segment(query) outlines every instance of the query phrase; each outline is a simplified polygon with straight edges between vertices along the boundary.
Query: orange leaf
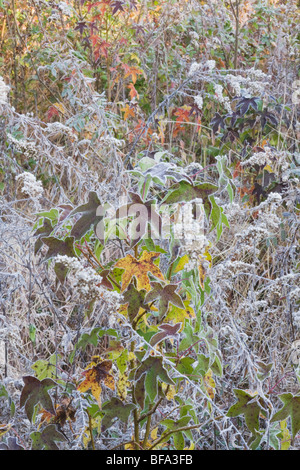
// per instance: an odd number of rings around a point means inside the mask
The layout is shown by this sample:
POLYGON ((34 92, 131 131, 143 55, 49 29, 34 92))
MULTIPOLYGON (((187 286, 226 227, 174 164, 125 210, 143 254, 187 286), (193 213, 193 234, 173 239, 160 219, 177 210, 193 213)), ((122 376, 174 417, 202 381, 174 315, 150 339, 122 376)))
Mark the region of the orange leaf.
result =
POLYGON ((135 116, 134 109, 130 108, 128 104, 125 104, 127 105, 123 108, 121 108, 121 111, 124 111, 124 119, 127 120, 130 116, 134 117, 135 116))
POLYGON ((146 291, 150 291, 151 287, 148 275, 148 271, 149 272, 156 277, 164 281, 164 277, 159 268, 153 262, 160 254, 155 252, 150 252, 144 251, 140 259, 138 260, 131 255, 130 254, 125 257, 121 259, 116 263, 115 267, 122 268, 126 271, 122 274, 122 292, 127 288, 130 283, 132 278, 135 277, 137 281, 137 290, 145 289, 146 291))
POLYGON ((137 79, 137 76, 143 74, 143 71, 139 68, 135 66, 130 66, 126 64, 122 64, 123 68, 125 69, 125 73, 124 78, 131 77, 133 84, 135 84, 137 79))
POLYGON ((127 87, 130 91, 131 92, 129 94, 132 101, 134 99, 134 97, 138 97, 136 98, 139 99, 139 95, 133 84, 134 83, 130 83, 127 87))

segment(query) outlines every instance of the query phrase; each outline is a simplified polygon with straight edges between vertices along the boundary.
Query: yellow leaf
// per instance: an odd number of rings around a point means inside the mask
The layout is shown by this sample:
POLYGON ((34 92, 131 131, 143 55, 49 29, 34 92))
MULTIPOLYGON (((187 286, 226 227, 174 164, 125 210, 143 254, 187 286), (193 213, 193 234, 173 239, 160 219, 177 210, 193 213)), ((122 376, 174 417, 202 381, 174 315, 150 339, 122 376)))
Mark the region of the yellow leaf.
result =
POLYGON ((10 424, 2 424, 4 425, 0 425, 0 437, 1 437, 7 433, 11 428, 12 425, 10 424))
POLYGON ((180 331, 184 328, 184 320, 186 319, 195 318, 195 313, 193 309, 189 304, 191 300, 187 300, 183 302, 185 306, 184 310, 174 305, 171 305, 171 307, 168 312, 164 320, 165 322, 172 321, 176 323, 182 323, 182 327, 180 331))
POLYGON ((268 173, 274 173, 274 172, 268 163, 263 169, 264 170, 268 171, 268 173))
POLYGON ((164 281, 164 277, 159 268, 159 267, 154 264, 154 260, 161 254, 154 252, 150 252, 144 251, 140 259, 138 260, 131 255, 127 255, 126 257, 121 259, 116 263, 115 267, 124 269, 124 272, 122 276, 122 287, 121 292, 124 292, 129 285, 133 277, 135 277, 137 281, 137 290, 145 289, 146 291, 150 291, 151 289, 150 281, 148 275, 149 272, 156 277, 164 281))
POLYGON ((117 384, 117 390, 118 394, 122 400, 125 400, 127 396, 127 391, 130 386, 130 383, 128 379, 128 375, 125 373, 121 374, 120 375, 117 384))
POLYGON ((176 274, 177 273, 183 269, 186 263, 187 264, 189 262, 189 258, 188 255, 185 255, 181 257, 176 267, 172 272, 172 274, 176 274))
POLYGON ((157 427, 152 430, 150 435, 152 440, 153 440, 153 441, 157 439, 158 427, 157 427))
POLYGON ((54 104, 53 106, 59 110, 62 114, 65 114, 66 112, 66 110, 63 104, 61 103, 57 103, 59 102, 55 103, 54 104))
POLYGON ((287 422, 288 421, 284 420, 280 422, 280 427, 282 432, 282 436, 280 449, 283 450, 288 450, 290 446, 291 440, 291 436, 287 427, 287 422))
POLYGON ((102 381, 106 386, 112 390, 114 390, 115 384, 113 376, 109 372, 112 367, 112 361, 108 360, 103 361, 98 363, 92 362, 88 367, 84 373, 85 378, 83 382, 76 388, 83 393, 90 389, 92 394, 98 403, 99 407, 101 407, 101 402, 100 398, 102 389, 101 384, 102 381))
POLYGON ((212 376, 212 371, 210 368, 205 375, 203 379, 205 388, 207 393, 209 397, 213 400, 215 395, 215 389, 216 385, 214 380, 212 376))

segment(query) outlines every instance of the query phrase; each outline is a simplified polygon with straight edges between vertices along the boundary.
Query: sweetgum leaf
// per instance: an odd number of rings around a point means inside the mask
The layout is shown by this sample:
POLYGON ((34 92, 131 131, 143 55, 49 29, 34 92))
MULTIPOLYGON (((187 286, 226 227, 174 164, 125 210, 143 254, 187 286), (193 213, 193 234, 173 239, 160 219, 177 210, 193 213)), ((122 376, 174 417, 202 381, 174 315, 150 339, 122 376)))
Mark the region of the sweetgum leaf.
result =
POLYGON ((102 389, 102 383, 112 390, 114 390, 115 384, 114 378, 109 372, 112 367, 112 360, 105 360, 98 363, 91 363, 87 370, 83 373, 85 377, 84 381, 79 385, 77 389, 81 392, 85 392, 90 389, 92 394, 100 405, 100 397, 102 389))
POLYGON ((251 442, 256 438, 259 430, 259 416, 261 412, 264 416, 265 414, 263 409, 258 400, 258 397, 244 390, 239 389, 235 389, 234 392, 238 400, 234 405, 232 405, 226 415, 230 417, 235 417, 240 415, 244 415, 246 424, 248 428, 252 434, 250 441, 251 442))
POLYGON ((164 162, 160 162, 155 165, 151 168, 147 169, 144 173, 144 175, 151 175, 151 177, 159 182, 160 184, 165 185, 168 178, 175 180, 178 182, 183 180, 192 182, 186 175, 181 174, 176 165, 171 163, 164 162))
POLYGON ((34 232, 34 236, 38 236, 38 237, 35 243, 34 249, 34 253, 37 254, 37 253, 40 249, 42 247, 43 243, 41 239, 42 237, 46 237, 50 235, 50 234, 53 230, 53 226, 52 225, 51 220, 45 217, 43 221, 43 224, 34 232))
POLYGON ((145 375, 144 373, 136 382, 135 380, 135 385, 134 392, 135 400, 142 410, 144 409, 145 397, 146 393, 145 384, 145 375))
POLYGON ((142 290, 138 291, 134 286, 132 282, 123 295, 125 305, 127 303, 128 303, 127 312, 128 312, 128 316, 131 322, 132 322, 139 312, 140 308, 144 306, 144 302, 146 290, 142 290))
POLYGON ((161 217, 155 209, 156 207, 156 200, 154 199, 148 200, 144 202, 138 194, 133 192, 129 192, 129 194, 131 201, 130 203, 118 209, 116 213, 116 218, 122 218, 138 214, 133 225, 134 229, 131 239, 131 247, 138 243, 144 236, 147 233, 148 238, 151 237, 151 230, 147 228, 151 226, 154 228, 157 234, 161 234, 162 222, 161 217))
POLYGON ((167 324, 163 324, 159 326, 159 330, 163 330, 157 333, 153 336, 152 337, 150 341, 151 346, 153 346, 157 344, 163 340, 170 337, 176 337, 180 328, 182 324, 181 323, 177 323, 176 325, 167 324))
POLYGON ((0 450, 11 450, 15 451, 20 450, 25 450, 23 446, 19 445, 16 437, 8 437, 7 439, 7 443, 0 443, 0 450))
POLYGON ((96 192, 90 191, 88 198, 88 202, 78 207, 71 212, 70 217, 78 213, 82 214, 80 218, 76 222, 71 230, 71 234, 76 240, 80 240, 87 232, 92 226, 94 227, 103 219, 104 215, 104 211, 99 198, 96 192), (97 215, 97 212, 99 213, 102 215, 97 215))
POLYGON ((291 424, 293 439, 296 436, 300 429, 300 395, 294 395, 290 393, 286 393, 278 396, 283 403, 285 405, 272 417, 271 422, 277 421, 281 421, 285 420, 289 415, 291 419, 291 424))
POLYGON ((55 263, 54 268, 55 273, 58 279, 61 283, 63 285, 68 272, 68 268, 62 263, 55 263))
POLYGON ((209 183, 203 183, 195 185, 185 181, 181 181, 176 189, 171 189, 167 195, 161 203, 170 204, 182 202, 190 202, 196 199, 202 199, 203 201, 205 211, 208 219, 211 211, 211 202, 208 197, 219 189, 216 185, 209 183))
POLYGON ((158 378, 163 382, 171 385, 175 385, 173 381, 169 376, 167 372, 164 368, 162 364, 162 358, 158 357, 150 356, 146 360, 142 362, 140 366, 137 370, 135 374, 135 380, 138 381, 145 373, 145 388, 148 395, 151 401, 152 401, 156 398, 158 390, 157 382, 158 378))
POLYGON ((62 442, 67 440, 64 435, 56 429, 56 427, 53 423, 44 428, 42 432, 34 432, 29 435, 32 441, 32 450, 59 450, 58 446, 56 445, 55 441, 60 441, 62 442))
POLYGON ((101 422, 101 428, 102 432, 109 428, 113 423, 115 418, 120 419, 123 423, 127 423, 130 413, 137 407, 133 404, 124 404, 118 397, 113 397, 110 401, 103 406, 101 411, 104 412, 104 415, 101 422))
POLYGON ((31 422, 33 415, 35 406, 40 403, 44 409, 52 414, 55 414, 55 412, 52 400, 47 391, 57 385, 51 378, 46 378, 41 381, 34 377, 30 376, 24 376, 23 379, 25 385, 21 393, 20 401, 20 405, 22 408, 25 404, 25 410, 28 418, 31 422))
POLYGON ((66 239, 65 240, 61 240, 55 237, 51 236, 52 237, 44 237, 40 239, 48 246, 48 251, 46 257, 43 259, 46 260, 55 257, 58 255, 65 255, 69 257, 76 257, 76 255, 74 249, 74 237, 66 237, 66 239))
POLYGON ((151 288, 150 283, 148 275, 149 272, 154 276, 164 281, 164 277, 159 268, 154 264, 153 260, 159 256, 159 253, 154 252, 150 252, 144 251, 142 255, 139 259, 134 258, 133 256, 129 254, 124 258, 120 259, 115 265, 115 267, 124 269, 125 271, 122 276, 122 287, 121 292, 124 292, 129 285, 132 278, 135 277, 137 281, 137 289, 139 290, 144 289, 148 292, 151 288))
POLYGON ((146 303, 152 302, 158 298, 160 299, 159 306, 159 311, 161 318, 165 315, 168 309, 170 303, 180 308, 185 308, 184 304, 180 296, 175 292, 178 288, 178 284, 169 284, 163 287, 159 282, 151 282, 152 291, 148 292, 145 298, 146 303))

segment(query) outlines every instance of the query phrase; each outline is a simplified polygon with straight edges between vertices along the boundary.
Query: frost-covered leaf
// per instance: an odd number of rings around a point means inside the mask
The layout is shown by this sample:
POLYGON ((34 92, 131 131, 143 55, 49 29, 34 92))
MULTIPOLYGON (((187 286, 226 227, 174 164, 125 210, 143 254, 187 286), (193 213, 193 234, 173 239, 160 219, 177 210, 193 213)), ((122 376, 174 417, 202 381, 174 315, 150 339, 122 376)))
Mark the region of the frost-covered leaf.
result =
POLYGON ((56 444, 57 441, 63 442, 67 440, 63 434, 57 430, 55 424, 51 424, 44 428, 42 432, 34 432, 29 435, 32 441, 32 450, 60 450, 56 444))
POLYGON ((219 187, 211 183, 202 183, 195 185, 185 181, 181 181, 178 186, 174 189, 171 188, 170 190, 162 202, 162 203, 167 204, 172 204, 182 202, 190 202, 196 199, 202 199, 207 217, 209 217, 211 210, 211 202, 209 196, 216 192, 219 187))
POLYGON ((259 431, 259 416, 261 412, 265 416, 265 412, 261 405, 259 401, 259 397, 256 393, 252 393, 245 390, 238 389, 234 389, 234 392, 237 398, 237 402, 231 406, 227 413, 227 417, 235 417, 240 415, 244 415, 245 421, 248 428, 251 432, 252 436, 250 440, 250 443, 256 439, 259 431))
POLYGON ((180 170, 176 165, 171 163, 161 162, 150 168, 144 172, 144 176, 150 175, 155 182, 165 186, 168 178, 174 180, 178 182, 183 180, 191 182, 190 178, 183 174, 180 170))
POLYGON ((102 383, 112 390, 114 390, 115 384, 114 378, 109 372, 112 367, 112 360, 106 360, 98 363, 93 362, 89 365, 87 369, 83 374, 85 376, 85 380, 78 386, 78 390, 83 393, 90 389, 92 394, 100 405, 100 397, 102 389, 102 383))
POLYGON ((138 368, 135 374, 135 381, 138 381, 145 374, 145 389, 151 401, 152 401, 156 398, 158 390, 158 386, 157 382, 158 378, 163 382, 171 385, 175 385, 173 381, 169 376, 167 372, 164 368, 162 362, 162 357, 157 357, 151 356, 144 360, 138 368))
POLYGON ((74 249, 74 237, 66 237, 66 239, 65 240, 61 240, 55 237, 51 236, 52 237, 45 237, 41 238, 42 242, 48 246, 48 251, 44 260, 48 260, 48 259, 56 257, 58 255, 64 255, 70 257, 76 257, 76 255, 74 249))
POLYGON ((7 439, 7 443, 2 442, 1 444, 0 442, 0 450, 11 450, 15 451, 20 450, 25 450, 24 447, 19 444, 16 437, 8 437, 7 439))
POLYGON ((22 390, 20 398, 20 405, 21 407, 25 406, 26 415, 30 421, 32 421, 35 405, 41 404, 43 408, 53 414, 55 414, 55 412, 52 400, 48 393, 49 390, 57 385, 52 379, 46 378, 41 381, 34 377, 30 376, 26 376, 22 378, 25 384, 22 390))
POLYGON ((179 331, 182 323, 178 323, 175 325, 166 324, 162 324, 158 327, 161 331, 152 336, 150 342, 151 345, 154 346, 163 340, 167 338, 173 337, 177 337, 179 331))
POLYGON ((291 393, 285 393, 278 396, 283 403, 285 405, 272 417, 271 422, 282 421, 289 417, 291 418, 291 424, 293 439, 296 436, 300 429, 300 395, 294 395, 291 393))
POLYGON ((123 295, 124 303, 127 304, 127 309, 129 320, 132 322, 138 314, 140 310, 140 308, 144 308, 144 303, 146 291, 142 289, 143 290, 137 290, 133 284, 134 283, 131 283, 123 295))
POLYGON ((183 309, 184 305, 182 300, 180 296, 175 292, 178 288, 178 284, 170 284, 163 286, 158 282, 151 282, 150 284, 152 289, 147 294, 145 298, 145 302, 148 303, 152 302, 157 299, 159 299, 159 311, 160 317, 163 317, 166 313, 168 309, 170 303, 178 307, 183 309))
POLYGON ((116 418, 120 420, 124 423, 128 421, 130 413, 136 408, 136 405, 123 403, 119 398, 113 397, 109 402, 104 404, 101 411, 104 413, 101 423, 101 428, 102 432, 109 428, 114 422, 116 418))
POLYGON ((155 265, 153 261, 159 256, 160 253, 143 251, 141 258, 137 259, 130 254, 123 258, 118 261, 115 265, 115 267, 124 269, 124 272, 122 276, 122 287, 121 291, 124 292, 129 285, 133 277, 135 277, 137 282, 137 289, 139 290, 144 289, 148 292, 151 288, 150 281, 148 275, 149 272, 154 276, 164 281, 164 277, 160 270, 158 266, 155 265))
POLYGON ((71 212, 70 216, 80 213, 81 215, 74 225, 71 231, 71 236, 73 236, 76 240, 80 240, 88 231, 93 225, 95 230, 95 226, 101 222, 104 216, 104 209, 101 204, 100 200, 96 192, 90 191, 88 198, 88 202, 76 208, 71 212))

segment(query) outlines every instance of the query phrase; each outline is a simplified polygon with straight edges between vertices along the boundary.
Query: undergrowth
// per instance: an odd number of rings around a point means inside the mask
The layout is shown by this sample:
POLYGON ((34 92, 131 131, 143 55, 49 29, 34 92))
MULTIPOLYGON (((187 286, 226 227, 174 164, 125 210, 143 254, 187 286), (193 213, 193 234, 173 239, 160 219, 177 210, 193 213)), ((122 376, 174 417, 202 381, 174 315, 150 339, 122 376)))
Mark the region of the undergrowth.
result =
POLYGON ((1 60, 0 105, 0 448, 36 450, 160 450, 164 449, 189 450, 278 450, 299 449, 300 409, 299 211, 300 207, 299 98, 299 39, 296 34, 299 11, 294 0, 154 1, 0 0, 1 60))

